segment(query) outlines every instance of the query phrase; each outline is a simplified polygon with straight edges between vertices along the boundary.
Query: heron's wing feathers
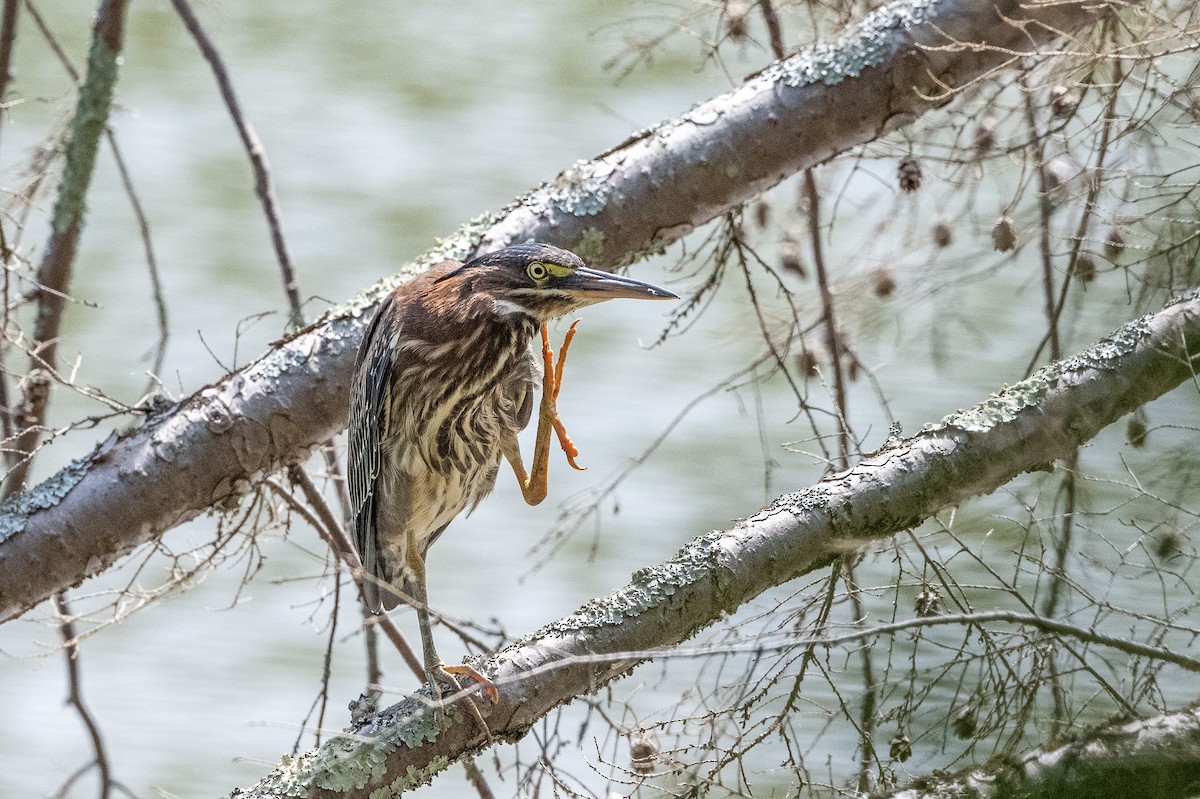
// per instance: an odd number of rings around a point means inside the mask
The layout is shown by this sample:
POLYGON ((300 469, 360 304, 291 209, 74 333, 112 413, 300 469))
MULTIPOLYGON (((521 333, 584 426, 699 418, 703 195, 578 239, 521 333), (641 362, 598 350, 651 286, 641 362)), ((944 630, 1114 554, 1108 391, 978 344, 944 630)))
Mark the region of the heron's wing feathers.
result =
POLYGON ((390 294, 380 305, 366 332, 357 357, 351 395, 361 400, 352 404, 348 432, 348 484, 353 518, 354 538, 364 568, 363 591, 368 607, 375 613, 395 607, 399 598, 385 589, 392 579, 390 564, 385 561, 378 540, 378 513, 381 489, 380 481, 384 455, 381 443, 388 438, 391 409, 388 400, 396 350, 401 330, 393 309, 396 299, 390 294))
POLYGON ((505 391, 512 399, 516 414, 514 419, 516 430, 523 430, 531 420, 534 403, 534 386, 541 383, 543 370, 541 360, 530 351, 526 351, 524 359, 520 366, 512 372, 505 386, 505 391))

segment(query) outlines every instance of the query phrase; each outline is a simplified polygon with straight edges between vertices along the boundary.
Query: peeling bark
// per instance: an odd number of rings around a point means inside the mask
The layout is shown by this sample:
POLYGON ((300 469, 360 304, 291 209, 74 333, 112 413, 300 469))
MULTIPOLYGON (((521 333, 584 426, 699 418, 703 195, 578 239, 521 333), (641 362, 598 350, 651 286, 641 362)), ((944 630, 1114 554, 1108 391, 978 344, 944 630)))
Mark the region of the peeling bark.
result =
POLYGON ((537 239, 573 248, 596 266, 628 263, 661 247, 792 174, 893 130, 951 98, 947 90, 987 75, 1026 51, 1099 20, 1109 7, 1080 1, 1022 5, 1014 0, 902 0, 879 9, 832 44, 821 45, 774 64, 739 87, 638 135, 591 161, 577 165, 495 215, 474 220, 399 275, 377 285, 260 357, 258 361, 177 405, 149 415, 142 427, 116 434, 53 477, 0 505, 0 621, 16 617, 47 597, 105 569, 122 554, 214 506, 232 502, 265 475, 299 459, 345 426, 349 379, 366 309, 398 282, 446 256, 461 257, 517 240, 537 239))
MULTIPOLYGON (((697 537, 664 564, 639 571, 629 585, 528 636, 496 654, 473 664, 500 687, 500 703, 477 702, 495 739, 518 740, 547 712, 579 695, 593 692, 646 660, 679 643, 770 588, 824 566, 865 539, 891 536, 971 497, 994 491, 1020 474, 1068 457, 1106 426, 1194 376, 1200 356, 1200 292, 1122 327, 1084 352, 1047 366, 1028 379, 1002 390, 972 408, 950 415, 909 438, 895 439, 848 470, 825 479, 809 489, 785 495, 732 528, 697 537)), ((286 758, 258 787, 238 797, 375 797, 396 795, 426 781, 453 761, 491 744, 460 704, 447 708, 448 728, 438 730, 427 688, 299 758, 286 758)))

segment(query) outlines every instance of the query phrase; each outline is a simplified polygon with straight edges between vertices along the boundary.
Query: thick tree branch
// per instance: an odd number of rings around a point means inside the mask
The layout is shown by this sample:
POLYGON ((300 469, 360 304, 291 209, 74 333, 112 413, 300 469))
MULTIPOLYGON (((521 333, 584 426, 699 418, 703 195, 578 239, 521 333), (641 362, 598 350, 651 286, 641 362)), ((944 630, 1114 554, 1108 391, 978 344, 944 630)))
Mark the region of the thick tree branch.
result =
POLYGON ((659 248, 796 172, 893 130, 949 98, 948 90, 985 76, 1027 50, 1096 21, 1109 6, 1079 2, 1022 5, 1012 0, 904 0, 879 9, 833 44, 822 45, 775 64, 736 89, 638 135, 592 161, 575 166, 497 215, 473 221, 420 260, 264 354, 258 361, 172 407, 150 415, 141 428, 116 434, 50 479, 0 506, 0 620, 14 617, 48 597, 104 569, 125 552, 209 508, 233 502, 267 474, 301 458, 345 426, 349 377, 366 310, 389 288, 435 261, 534 237, 572 248, 596 265, 627 263, 659 248))
POLYGON ((1158 799, 1190 799, 1200 783, 1200 707, 1148 719, 1107 726, 1057 748, 1038 748, 1015 760, 997 759, 985 766, 953 775, 941 774, 921 780, 919 784, 888 795, 892 799, 916 799, 1012 797, 1057 799, 1061 797, 1154 797, 1158 799))
MULTIPOLYGON (((1048 468, 1056 459, 1067 459, 1106 426, 1194 376, 1200 357, 1200 296, 1198 292, 1125 326, 1082 353, 1050 365, 966 411, 958 412, 908 438, 892 440, 849 470, 829 477, 807 490, 785 495, 729 530, 710 533, 693 540, 665 564, 639 571, 629 585, 534 633, 476 665, 500 687, 500 704, 478 703, 493 735, 502 740, 520 739, 550 709, 607 684, 663 649, 676 645, 768 589, 826 565, 867 539, 895 535, 975 495, 990 493, 1026 471, 1048 468)), ((439 731, 426 689, 300 758, 288 758, 247 796, 365 797, 382 788, 395 794, 426 781, 455 760, 491 743, 459 705, 448 710, 449 727, 439 731)))

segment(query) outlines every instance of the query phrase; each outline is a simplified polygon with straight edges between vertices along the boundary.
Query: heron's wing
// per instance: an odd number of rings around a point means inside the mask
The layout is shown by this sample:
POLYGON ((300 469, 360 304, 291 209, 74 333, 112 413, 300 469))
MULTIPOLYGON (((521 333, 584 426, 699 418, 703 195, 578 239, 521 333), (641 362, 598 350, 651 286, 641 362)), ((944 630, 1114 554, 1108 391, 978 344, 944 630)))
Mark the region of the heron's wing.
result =
MULTIPOLYGON (((534 405, 535 387, 541 382, 542 374, 541 360, 527 350, 510 371, 505 376, 499 387, 501 400, 498 406, 501 447, 511 460, 515 458, 517 462, 521 462, 520 448, 517 436, 519 432, 526 428, 531 420, 534 405)), ((494 484, 499 465, 493 470, 487 482, 489 489, 494 484)), ((470 512, 479 504, 483 496, 481 492, 470 507, 470 512)))
POLYGON ((352 387, 348 440, 347 475, 355 542, 364 568, 363 591, 368 607, 377 613, 395 606, 397 598, 382 587, 391 582, 391 574, 378 542, 378 503, 381 491, 380 481, 384 458, 383 443, 388 437, 391 410, 388 400, 400 327, 394 308, 396 301, 394 295, 389 295, 380 305, 366 331, 358 353, 352 387))
POLYGON ((515 414, 511 421, 515 427, 515 433, 527 427, 531 419, 534 402, 534 387, 540 384, 542 379, 542 361, 531 352, 527 350, 524 355, 524 359, 510 375, 504 386, 504 392, 510 398, 515 414))

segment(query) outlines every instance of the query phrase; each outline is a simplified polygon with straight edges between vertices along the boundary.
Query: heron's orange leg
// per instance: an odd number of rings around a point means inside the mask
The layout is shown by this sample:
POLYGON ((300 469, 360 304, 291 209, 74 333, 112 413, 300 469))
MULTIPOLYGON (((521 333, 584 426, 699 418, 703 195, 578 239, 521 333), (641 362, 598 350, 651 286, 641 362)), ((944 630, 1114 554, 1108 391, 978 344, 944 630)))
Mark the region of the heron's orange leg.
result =
POLYGON ((539 504, 547 494, 550 434, 555 433, 570 465, 577 470, 584 470, 574 461, 580 452, 571 440, 557 412, 556 401, 561 385, 565 357, 576 331, 577 321, 572 324, 565 337, 556 364, 549 338, 548 325, 543 324, 541 330, 543 366, 543 383, 531 472, 526 474, 521 456, 515 438, 505 443, 504 452, 518 479, 525 501, 531 505, 539 504))
MULTIPOLYGON (((577 470, 586 470, 576 463, 575 459, 580 453, 569 436, 556 408, 556 402, 562 383, 562 378, 567 352, 576 332, 579 321, 575 320, 567 331, 560 349, 557 362, 553 367, 553 379, 550 418, 562 449, 571 467, 577 470)), ((542 324, 543 352, 546 373, 550 375, 553 353, 549 345, 548 325, 542 324)), ((544 378, 543 406, 546 402, 545 397, 550 387, 544 378)))

